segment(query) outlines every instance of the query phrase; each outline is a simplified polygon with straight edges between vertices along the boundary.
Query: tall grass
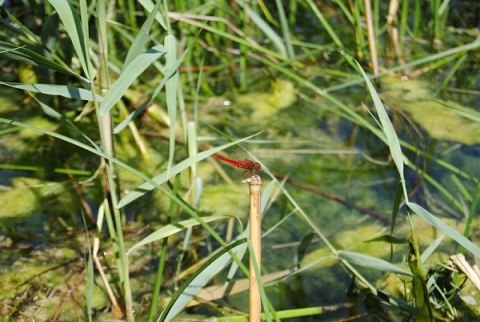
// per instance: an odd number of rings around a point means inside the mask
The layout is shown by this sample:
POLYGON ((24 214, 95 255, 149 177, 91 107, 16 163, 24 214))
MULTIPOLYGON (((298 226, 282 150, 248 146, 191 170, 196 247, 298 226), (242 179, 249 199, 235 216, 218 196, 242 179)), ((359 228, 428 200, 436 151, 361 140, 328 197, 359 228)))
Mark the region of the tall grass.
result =
MULTIPOLYGON (((367 2, 351 1, 349 6, 340 1, 322 4, 312 1, 292 2, 285 8, 282 3, 246 2, 158 1, 120 2, 116 8, 102 0, 90 5, 84 0, 72 4, 63 0, 51 0, 41 8, 28 8, 41 23, 40 30, 54 24, 60 32, 40 37, 23 21, 7 10, 5 21, 11 31, 1 30, 0 54, 3 61, 15 67, 24 64, 35 66, 41 83, 15 83, 4 80, 0 84, 28 92, 46 116, 69 130, 66 135, 7 117, 0 118, 5 126, 29 129, 72 145, 91 157, 98 156, 97 166, 101 168, 103 196, 99 203, 105 211, 108 239, 102 232, 103 220, 96 223, 98 231, 90 235, 103 243, 112 242, 117 271, 110 271, 107 283, 113 283, 112 289, 119 287, 120 307, 115 313, 133 322, 137 317, 139 296, 132 288, 131 259, 144 247, 162 240, 162 246, 157 253, 159 261, 148 314, 148 320, 171 320, 184 309, 201 289, 228 268, 228 278, 223 280, 225 292, 229 289, 230 279, 257 273, 249 272, 243 260, 248 247, 246 230, 240 230, 231 242, 222 236, 213 223, 227 220, 228 216, 205 215, 197 211, 198 202, 203 196, 203 182, 198 169, 200 162, 229 147, 254 138, 258 132, 216 147, 205 144, 203 152, 197 147, 203 143, 197 133, 208 133, 218 141, 221 136, 202 124, 197 100, 204 93, 212 96, 231 86, 232 91, 247 91, 252 84, 251 80, 266 76, 287 79, 295 84, 299 95, 314 104, 322 102, 318 109, 328 112, 377 138, 388 147, 400 189, 392 203, 393 213, 390 234, 382 236, 382 240, 391 242, 397 238, 395 229, 404 213, 410 218, 416 215, 453 240, 473 257, 480 257, 480 248, 470 240, 478 196, 479 180, 466 169, 460 169, 439 157, 433 157, 407 140, 398 137, 389 114, 371 81, 397 72, 419 74, 426 70, 439 73, 445 66, 453 67, 441 87, 448 87, 448 80, 465 70, 469 55, 480 46, 479 38, 453 45, 434 47, 445 36, 448 13, 447 2, 432 1, 427 22, 421 13, 421 0, 400 8, 392 1, 388 9, 381 1, 373 1, 371 23, 374 35, 369 38, 364 23, 367 2), (425 171, 417 168, 406 152, 414 152, 436 162, 453 176, 470 204, 464 232, 458 232, 421 204, 410 200, 411 190, 405 178, 406 171, 412 170, 421 175, 429 185, 437 188, 447 203, 463 211, 465 201, 453 195, 425 171), (165 158, 165 165, 159 175, 148 175, 146 169, 135 168, 115 153, 122 148, 122 136, 126 131, 139 142, 144 141, 136 128, 142 124, 144 114, 158 112, 167 129, 158 127, 168 142, 159 153, 165 158), (166 219, 161 228, 137 242, 128 239, 124 232, 128 225, 125 209, 141 202, 153 189, 169 199, 166 219), (194 227, 202 227, 215 242, 215 248, 194 264, 194 272, 182 268, 182 261, 175 262, 174 275, 185 277, 174 289, 175 278, 166 274, 166 266, 176 259, 168 256, 169 242, 182 236, 184 245, 195 245, 194 227), (49 97, 59 98, 68 106, 78 103, 93 107, 94 113, 80 117, 98 128, 91 132, 80 122, 76 122, 66 107, 49 97), (342 95, 354 87, 368 104, 362 109, 354 108, 342 95), (120 193, 126 189, 120 169, 136 176, 140 182, 125 196, 120 193), (372 76, 365 72, 377 58, 372 49, 378 51, 380 72, 372 76), (423 48, 412 54, 413 41, 421 39, 429 44, 430 53, 423 48), (316 34, 303 38, 296 29, 308 29, 310 24, 316 25, 316 34), (319 68, 314 65, 320 61, 319 53, 335 61, 319 68), (140 93, 138 101, 125 104, 132 92, 140 93), (190 171, 188 182, 181 182, 177 175, 190 171), (333 27, 335 20, 348 24, 346 28, 333 27), (213 79, 224 79, 221 91, 213 79), (163 303, 160 294, 172 294, 163 303), (190 219, 182 219, 177 213, 187 214, 190 219)), ((408 265, 402 267, 379 257, 339 248, 290 190, 267 167, 264 174, 271 181, 262 195, 262 212, 266 214, 280 193, 295 215, 328 249, 328 257, 339 263, 355 280, 357 287, 375 297, 379 303, 387 303, 398 316, 416 315, 419 320, 429 320, 441 310, 433 307, 427 284, 425 258, 420 258, 419 235, 411 225, 408 242, 408 265), (413 298, 401 298, 380 289, 363 269, 395 274, 413 284, 413 298)), ((267 320, 279 320, 285 313, 277 310, 268 297, 267 287, 259 283, 267 320)), ((90 252, 86 273, 88 300, 94 292, 94 252, 90 252)), ((293 317, 322 313, 322 307, 299 309, 293 317)), ((289 272, 291 278, 306 271, 306 266, 289 272)), ((479 122, 475 112, 463 111, 469 119, 479 122)), ((90 321, 95 317, 89 300, 87 314, 90 321)), ((147 156, 138 144, 137 155, 147 156)), ((229 136, 231 124, 223 129, 229 136)), ((314 247, 309 241, 301 247, 314 247)), ((229 316, 229 320, 245 318, 229 316)))

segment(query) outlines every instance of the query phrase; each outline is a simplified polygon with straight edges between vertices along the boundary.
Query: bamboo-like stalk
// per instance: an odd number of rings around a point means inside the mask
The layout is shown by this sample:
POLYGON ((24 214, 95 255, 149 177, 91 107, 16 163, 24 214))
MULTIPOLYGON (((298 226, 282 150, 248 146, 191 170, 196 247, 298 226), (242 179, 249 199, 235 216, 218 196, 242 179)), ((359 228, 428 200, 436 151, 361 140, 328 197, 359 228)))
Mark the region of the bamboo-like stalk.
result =
POLYGON ((255 265, 258 265, 258 272, 261 272, 261 202, 260 204, 261 196, 261 178, 257 175, 253 175, 253 176, 242 181, 242 183, 248 183, 250 188, 250 239, 252 244, 253 254, 250 254, 249 270, 250 274, 249 275, 250 293, 249 306, 250 316, 249 321, 254 322, 261 321, 261 301, 259 285, 257 279, 261 279, 261 276, 257 276, 255 272, 255 265))
MULTIPOLYGON (((115 242, 119 256, 117 256, 117 262, 120 280, 123 284, 123 289, 125 305, 126 321, 135 321, 133 310, 133 300, 131 290, 129 277, 128 262, 126 255, 123 235, 122 218, 120 210, 116 207, 118 200, 115 178, 115 164, 111 160, 105 160, 105 193, 109 196, 112 207, 109 212, 109 217, 113 212, 114 220, 107 220, 111 237, 115 235, 115 242)), ((109 5, 105 0, 101 0, 97 2, 97 12, 99 55, 98 85, 100 92, 103 96, 110 89, 108 66, 108 37, 107 6, 109 5)), ((97 107, 97 115, 99 118, 99 129, 101 144, 105 153, 110 156, 114 156, 112 128, 111 112, 105 113, 102 117, 98 113, 98 105, 97 107)), ((112 301, 114 310, 119 305, 112 301)))
POLYGON ((464 256, 462 255, 464 254, 455 254, 457 255, 452 255, 450 258, 451 262, 461 271, 467 276, 477 289, 478 290, 480 290, 480 272, 477 265, 474 265, 474 267, 470 266, 470 264, 466 261, 464 256))
POLYGON ((379 71, 378 63, 378 59, 376 45, 376 37, 375 32, 371 7, 371 1, 369 0, 364 0, 365 12, 365 16, 367 25, 368 35, 368 42, 369 44, 371 61, 374 73, 374 75, 377 75, 379 71))
POLYGON ((401 65, 405 65, 405 60, 403 59, 401 49, 399 43, 399 38, 396 15, 397 15, 399 5, 398 0, 392 0, 389 5, 389 8, 387 18, 387 31, 390 36, 393 50, 396 57, 401 65))

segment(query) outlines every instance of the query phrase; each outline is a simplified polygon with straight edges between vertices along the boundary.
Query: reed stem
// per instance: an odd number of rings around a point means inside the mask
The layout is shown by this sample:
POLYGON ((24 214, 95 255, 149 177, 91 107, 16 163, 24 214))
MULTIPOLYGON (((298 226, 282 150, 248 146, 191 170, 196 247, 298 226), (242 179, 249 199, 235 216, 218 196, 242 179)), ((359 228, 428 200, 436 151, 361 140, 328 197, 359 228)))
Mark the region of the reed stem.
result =
POLYGON ((261 178, 257 175, 253 175, 253 176, 242 181, 242 183, 248 183, 250 188, 250 237, 254 254, 250 254, 249 270, 250 298, 249 302, 250 318, 251 322, 255 321, 256 322, 261 321, 261 301, 259 285, 257 279, 261 279, 261 276, 256 276, 256 271, 261 273, 261 202, 260 204, 261 196, 261 178), (255 265, 258 265, 258 270, 255 270, 255 265))

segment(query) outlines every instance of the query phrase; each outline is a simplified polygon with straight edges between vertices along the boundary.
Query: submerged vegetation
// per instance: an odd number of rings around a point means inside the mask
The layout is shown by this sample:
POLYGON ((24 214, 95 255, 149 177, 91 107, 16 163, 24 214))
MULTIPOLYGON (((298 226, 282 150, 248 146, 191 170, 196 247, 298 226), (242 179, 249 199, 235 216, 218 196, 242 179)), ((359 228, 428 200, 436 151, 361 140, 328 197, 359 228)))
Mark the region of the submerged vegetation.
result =
POLYGON ((248 317, 248 263, 248 188, 240 184, 243 176, 210 156, 248 143, 247 157, 262 163, 262 262, 260 283, 263 320, 356 319, 392 321, 473 320, 480 318, 479 274, 475 264, 480 257, 477 203, 480 195, 479 36, 476 16, 480 3, 461 1, 270 1, 152 1, 124 2, 50 0, 44 3, 3 1, 0 35, 0 112, 1 168, 0 217, 1 273, 0 311, 5 320, 95 320, 124 319, 129 321, 198 320, 246 321, 248 317))

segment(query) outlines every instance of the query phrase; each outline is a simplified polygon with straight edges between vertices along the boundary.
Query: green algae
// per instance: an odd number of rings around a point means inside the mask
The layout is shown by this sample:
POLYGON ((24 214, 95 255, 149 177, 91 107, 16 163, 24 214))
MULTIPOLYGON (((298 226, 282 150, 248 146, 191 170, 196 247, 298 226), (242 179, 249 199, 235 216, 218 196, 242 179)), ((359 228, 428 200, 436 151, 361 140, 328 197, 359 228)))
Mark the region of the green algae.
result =
POLYGON ((253 92, 237 96, 237 103, 250 106, 253 108, 252 118, 258 120, 270 118, 275 113, 292 105, 296 100, 294 83, 285 80, 277 79, 271 82, 271 91, 267 93, 259 92, 253 92))
POLYGON ((0 194, 0 204, 3 204, 0 208, 0 219, 5 218, 25 218, 41 211, 48 206, 47 200, 49 198, 57 196, 65 192, 65 187, 63 184, 55 183, 43 183, 39 180, 31 178, 19 177, 13 179, 13 186, 8 190, 0 194))
POLYGON ((407 80, 403 81, 392 77, 382 78, 382 83, 385 88, 381 96, 386 102, 391 107, 405 112, 429 134, 432 138, 451 141, 458 142, 468 145, 480 144, 480 113, 472 109, 451 101, 445 101, 437 98, 431 91, 430 87, 426 82, 417 80, 407 80))

